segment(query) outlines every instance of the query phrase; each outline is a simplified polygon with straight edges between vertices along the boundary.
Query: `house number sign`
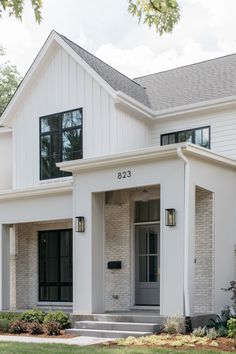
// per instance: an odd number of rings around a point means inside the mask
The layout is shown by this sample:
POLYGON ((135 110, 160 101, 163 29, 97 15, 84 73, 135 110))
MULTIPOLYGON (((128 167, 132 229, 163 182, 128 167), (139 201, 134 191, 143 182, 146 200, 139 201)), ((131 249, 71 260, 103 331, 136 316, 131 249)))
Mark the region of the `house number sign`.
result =
POLYGON ((120 171, 117 173, 117 177, 119 180, 129 178, 131 178, 132 174, 131 175, 131 170, 128 170, 124 171, 120 171))

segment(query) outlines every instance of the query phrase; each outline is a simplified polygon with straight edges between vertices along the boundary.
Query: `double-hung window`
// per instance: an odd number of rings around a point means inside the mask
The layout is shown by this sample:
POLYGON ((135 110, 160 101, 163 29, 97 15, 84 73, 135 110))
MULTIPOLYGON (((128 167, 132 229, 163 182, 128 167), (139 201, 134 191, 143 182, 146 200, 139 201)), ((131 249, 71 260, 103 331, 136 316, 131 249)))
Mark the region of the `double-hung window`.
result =
POLYGON ((82 108, 74 110, 55 114, 48 116, 40 117, 40 178, 41 180, 66 176, 70 175, 70 173, 60 171, 57 167, 55 163, 70 160, 79 159, 83 157, 82 144, 82 108))
POLYGON ((161 145, 173 144, 183 142, 188 142, 210 149, 210 128, 208 125, 207 127, 203 127, 185 130, 161 135, 161 145))

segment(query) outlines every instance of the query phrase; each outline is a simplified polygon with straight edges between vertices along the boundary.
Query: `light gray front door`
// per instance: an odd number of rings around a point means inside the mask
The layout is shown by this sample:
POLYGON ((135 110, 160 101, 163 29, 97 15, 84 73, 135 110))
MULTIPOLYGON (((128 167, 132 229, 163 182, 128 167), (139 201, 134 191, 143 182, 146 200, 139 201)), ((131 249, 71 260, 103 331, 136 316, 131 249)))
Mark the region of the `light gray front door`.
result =
POLYGON ((135 299, 136 305, 160 305, 160 277, 159 273, 160 265, 160 227, 157 223, 156 225, 140 225, 135 227, 135 274, 136 284, 135 299))

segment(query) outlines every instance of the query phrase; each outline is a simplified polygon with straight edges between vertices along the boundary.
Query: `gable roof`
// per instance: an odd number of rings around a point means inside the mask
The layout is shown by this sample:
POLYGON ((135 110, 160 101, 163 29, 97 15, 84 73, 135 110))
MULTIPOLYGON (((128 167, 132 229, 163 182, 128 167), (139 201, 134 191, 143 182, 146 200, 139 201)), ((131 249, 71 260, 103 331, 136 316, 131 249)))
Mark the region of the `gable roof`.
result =
POLYGON ((66 37, 58 33, 58 34, 78 55, 94 70, 116 91, 121 91, 131 97, 135 99, 146 106, 151 108, 148 96, 147 96, 145 88, 137 82, 129 78, 107 64, 78 45, 73 42, 66 37))
POLYGON ((226 56, 178 68, 141 77, 134 79, 138 83, 145 87, 151 106, 155 110, 160 110, 198 103, 205 101, 223 98, 236 95, 236 54, 232 54, 226 56))

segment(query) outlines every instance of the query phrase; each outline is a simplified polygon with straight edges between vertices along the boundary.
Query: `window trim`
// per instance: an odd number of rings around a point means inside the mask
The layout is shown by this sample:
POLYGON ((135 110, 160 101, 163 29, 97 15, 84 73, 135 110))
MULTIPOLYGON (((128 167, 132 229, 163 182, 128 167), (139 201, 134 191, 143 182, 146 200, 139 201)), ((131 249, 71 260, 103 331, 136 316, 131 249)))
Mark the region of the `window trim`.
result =
MULTIPOLYGON (((163 134, 161 134, 161 146, 169 145, 171 144, 163 144, 163 140, 165 136, 170 136, 168 135, 174 134, 175 136, 175 144, 178 143, 177 140, 178 134, 184 133, 188 131, 192 131, 192 135, 196 130, 204 129, 208 128, 209 132, 209 149, 211 149, 211 126, 209 125, 207 126, 203 126, 192 128, 181 130, 171 132, 163 134)), ((194 144, 198 146, 203 147, 203 146, 196 144, 195 143, 195 142, 191 142, 194 144)), ((194 141, 194 136, 192 136, 193 140, 194 141)))
MULTIPOLYGON (((69 303, 73 302, 73 230, 74 229, 70 228, 68 229, 64 229, 46 230, 42 230, 38 231, 38 302, 45 303, 45 302, 58 303, 69 303), (66 231, 71 231, 72 243, 72 281, 70 282, 40 282, 40 253, 41 255, 40 248, 40 237, 43 233, 54 232, 63 232, 66 231), (71 286, 72 288, 72 298, 69 300, 59 300, 61 299, 53 300, 42 300, 40 294, 40 287, 42 286, 55 286, 59 287, 66 286, 71 286)), ((60 258, 62 257, 58 257, 58 265, 59 273, 61 276, 60 267, 60 258)), ((58 243, 60 244, 59 240, 58 243)))
POLYGON ((42 119, 49 118, 58 115, 60 116, 60 125, 59 129, 60 141, 59 139, 60 145, 60 149, 61 159, 62 157, 62 151, 63 147, 62 138, 63 131, 68 130, 72 130, 76 128, 70 127, 64 130, 62 127, 62 116, 64 113, 68 113, 73 112, 79 110, 81 113, 81 128, 82 132, 81 139, 81 144, 82 148, 81 153, 81 160, 83 157, 83 137, 84 133, 83 128, 83 107, 78 107, 80 108, 74 108, 74 109, 57 112, 48 115, 40 116, 39 119, 39 181, 45 181, 55 179, 68 177, 72 175, 72 174, 68 172, 67 174, 63 175, 62 174, 62 170, 59 177, 42 178, 42 161, 41 150, 42 146, 41 139, 42 136, 50 135, 53 133, 47 132, 42 133, 41 130, 41 123, 42 119))

